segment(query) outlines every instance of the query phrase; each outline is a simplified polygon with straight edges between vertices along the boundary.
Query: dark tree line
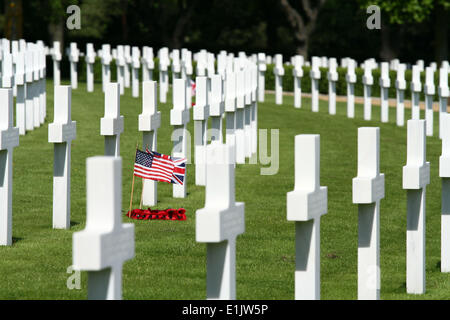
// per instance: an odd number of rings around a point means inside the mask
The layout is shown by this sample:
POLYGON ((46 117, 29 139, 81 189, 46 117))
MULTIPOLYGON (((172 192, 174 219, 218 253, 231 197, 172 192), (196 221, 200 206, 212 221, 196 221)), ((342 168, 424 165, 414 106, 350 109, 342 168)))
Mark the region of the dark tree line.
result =
POLYGON ((13 0, 0 0, 1 15, 0 32, 8 38, 23 37, 29 40, 42 39, 48 43, 56 39, 65 44, 76 40, 82 48, 86 42, 92 42, 98 46, 104 43, 116 44, 149 45, 155 48, 165 46, 176 48, 186 47, 192 50, 206 49, 215 52, 223 49, 232 52, 245 51, 249 53, 261 51, 271 54, 282 53, 287 57, 299 53, 308 57, 312 55, 341 57, 350 56, 360 61, 370 57, 385 60, 397 58, 407 62, 414 62, 419 58, 429 61, 448 60, 450 0, 300 0, 13 0), (382 30, 369 30, 366 26, 367 15, 366 7, 373 3, 381 7, 382 30), (66 29, 67 6, 77 4, 81 9, 81 30, 70 30, 66 29))

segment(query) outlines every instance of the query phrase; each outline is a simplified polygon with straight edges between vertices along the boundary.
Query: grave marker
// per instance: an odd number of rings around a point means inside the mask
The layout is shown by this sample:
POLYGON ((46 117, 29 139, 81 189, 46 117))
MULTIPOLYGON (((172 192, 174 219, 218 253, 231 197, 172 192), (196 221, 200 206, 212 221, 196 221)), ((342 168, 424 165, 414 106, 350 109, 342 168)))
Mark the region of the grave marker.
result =
POLYGON ((105 96, 105 113, 103 118, 101 118, 100 127, 100 134, 105 136, 105 156, 111 156, 120 157, 120 135, 124 129, 124 117, 120 113, 120 85, 117 83, 110 83, 106 85, 105 96))
POLYGON ((186 102, 187 108, 191 108, 192 106, 192 97, 191 78, 193 73, 192 60, 192 54, 189 50, 185 50, 184 53, 182 61, 182 71, 183 77, 186 81, 186 102))
POLYGON ((87 45, 85 58, 87 70, 87 91, 89 92, 93 92, 94 90, 94 66, 96 55, 93 44, 92 43, 88 43, 87 45))
POLYGON ((328 62, 329 70, 328 74, 329 90, 329 113, 333 115, 337 114, 336 113, 336 83, 338 80, 337 66, 337 62, 336 58, 330 58, 328 62))
POLYGON ((13 182, 12 178, 13 172, 12 168, 13 164, 13 149, 19 145, 19 129, 13 127, 13 94, 12 89, 0 88, 0 172, 0 246, 8 246, 12 245, 12 202, 13 182))
POLYGON ((397 114, 396 118, 397 122, 397 126, 404 126, 404 93, 406 89, 406 84, 405 75, 406 65, 404 64, 399 64, 397 68, 396 88, 397 108, 397 114))
POLYGON ((69 56, 71 76, 71 83, 72 89, 77 89, 78 85, 77 62, 78 64, 80 53, 77 47, 77 43, 73 42, 71 44, 70 42, 70 47, 69 56))
POLYGON ((244 125, 245 147, 245 157, 250 159, 252 152, 252 139, 251 116, 251 103, 252 105, 251 96, 252 87, 251 79, 252 81, 250 67, 248 64, 244 71, 244 75, 245 79, 244 84, 245 84, 244 89, 244 101, 245 105, 244 110, 244 125))
POLYGON ((131 84, 130 77, 131 77, 130 70, 130 66, 132 62, 131 52, 131 48, 129 45, 125 45, 124 48, 124 61, 125 59, 124 68, 124 87, 126 88, 130 88, 131 84))
POLYGON ((159 54, 159 74, 160 96, 160 102, 162 103, 166 103, 167 101, 167 95, 169 83, 168 76, 168 67, 170 64, 168 49, 169 48, 165 47, 160 49, 159 54))
POLYGON ((294 190, 287 194, 287 221, 295 221, 295 245, 296 249, 295 268, 295 300, 320 300, 320 220, 321 216, 327 213, 327 187, 320 186, 320 135, 297 135, 295 138, 295 183, 294 190))
POLYGON ((25 51, 19 51, 17 57, 16 63, 16 67, 15 82, 17 86, 16 111, 16 127, 18 127, 20 135, 25 135, 26 131, 26 126, 25 103, 26 103, 25 96, 25 51))
POLYGON ((420 119, 420 95, 422 88, 422 87, 420 79, 420 74, 421 72, 419 66, 415 65, 412 69, 412 79, 411 83, 412 101, 412 119, 420 119))
POLYGON ((264 53, 258 53, 258 101, 260 102, 264 102, 265 94, 265 73, 267 70, 265 55, 264 53))
POLYGON ((140 90, 139 78, 140 60, 140 51, 138 47, 133 47, 132 50, 132 65, 131 63, 132 71, 132 96, 136 98, 139 97, 139 88, 140 90))
POLYGON ((275 57, 275 66, 273 70, 275 77, 275 93, 276 103, 277 105, 281 105, 283 100, 283 95, 282 80, 284 75, 283 58, 281 54, 276 54, 275 57))
POLYGON ((236 82, 237 74, 233 72, 227 72, 226 75, 225 87, 226 85, 225 94, 225 102, 226 124, 226 144, 235 147, 236 143, 235 128, 236 130, 236 82))
POLYGON ((358 204, 358 300, 376 300, 380 299, 380 200, 383 199, 385 194, 384 189, 385 181, 384 174, 380 173, 379 165, 380 161, 380 128, 373 128, 364 127, 358 129, 358 173, 357 177, 353 179, 353 203, 358 204))
POLYGON ((354 118, 355 116, 354 111, 355 113, 355 98, 354 87, 357 79, 355 71, 355 62, 354 60, 349 58, 347 62, 348 64, 346 77, 347 87, 347 117, 350 118, 354 118))
POLYGON ((40 127, 41 121, 41 110, 42 106, 40 104, 40 90, 38 81, 40 76, 39 71, 39 52, 37 46, 38 45, 33 44, 32 50, 33 54, 33 85, 32 83, 33 89, 33 104, 34 110, 33 115, 34 113, 34 126, 35 128, 40 127))
POLYGON ((244 128, 245 122, 244 111, 245 103, 244 105, 245 87, 245 76, 244 71, 237 71, 236 78, 236 117, 235 121, 236 125, 235 133, 236 141, 236 163, 241 164, 245 164, 245 139, 244 128))
POLYGON ((389 69, 389 63, 387 62, 382 62, 381 65, 381 76, 379 79, 380 90, 381 110, 381 121, 386 124, 389 120, 389 90, 391 83, 390 84, 389 69))
POLYGON ((234 165, 235 159, 234 150, 232 146, 213 141, 207 148, 207 164, 206 187, 205 207, 196 211, 196 242, 207 243, 207 299, 236 300, 236 237, 245 232, 245 221, 244 217, 245 203, 235 202, 235 169, 234 165))
POLYGON ((54 122, 49 125, 48 134, 48 142, 54 144, 53 188, 53 229, 70 229, 70 199, 71 163, 71 143, 76 137, 76 122, 71 120, 71 86, 54 86, 55 93, 54 122))
POLYGON ((441 223, 441 272, 450 272, 450 115, 444 114, 442 117, 442 154, 439 160, 439 175, 442 179, 442 199, 441 206, 442 210, 441 223))
POLYGON ((434 120, 433 101, 433 96, 435 95, 434 74, 434 69, 430 67, 426 67, 426 79, 424 88, 425 98, 426 112, 425 116, 426 120, 426 136, 433 136, 433 124, 434 120))
POLYGON ((125 261, 133 258, 135 253, 134 230, 134 224, 129 223, 125 224, 121 223, 122 197, 122 159, 117 157, 93 157, 87 159, 86 164, 87 195, 86 204, 87 217, 85 230, 73 233, 73 269, 81 271, 88 271, 88 300, 122 300, 122 266, 125 261))
POLYGON ((143 67, 143 81, 152 81, 153 79, 154 60, 153 48, 145 46, 143 48, 143 55, 142 59, 143 67))
POLYGON ((294 57, 294 66, 293 70, 294 82, 294 107, 297 108, 301 108, 301 99, 302 101, 301 94, 302 93, 301 86, 301 79, 303 76, 303 68, 304 60, 303 56, 299 55, 298 55, 294 57))
MULTIPOLYGON (((143 94, 143 105, 142 114, 139 115, 139 131, 143 132, 143 148, 147 148, 151 151, 157 151, 157 131, 161 124, 161 112, 157 111, 157 81, 144 81, 142 90, 143 94)), ((157 182, 149 179, 143 179, 143 206, 153 206, 157 205, 157 182)))
POLYGON ((25 121, 26 131, 30 131, 34 130, 34 95, 35 93, 33 80, 34 80, 33 74, 34 70, 33 59, 33 52, 31 49, 32 44, 27 44, 27 50, 25 51, 26 55, 25 71, 26 73, 26 91, 25 114, 25 121))
MULTIPOLYGON (((196 77, 196 102, 193 111, 194 128, 195 154, 195 184, 201 186, 206 186, 206 155, 207 135, 209 111, 209 82, 206 76, 196 77)), ((228 120, 227 122, 227 128, 228 126, 228 120)))
MULTIPOLYGON (((174 128, 174 132, 171 137, 174 138, 174 134, 178 134, 176 138, 173 142, 173 151, 172 156, 182 158, 187 158, 188 149, 187 132, 186 126, 189 121, 190 112, 186 107, 186 100, 185 95, 186 87, 184 79, 175 79, 173 85, 173 108, 170 112, 170 123, 174 128)), ((187 173, 184 177, 183 185, 173 184, 173 198, 185 198, 187 195, 187 173)))
POLYGON ((446 116, 447 112, 447 100, 449 96, 448 74, 450 70, 447 65, 447 67, 441 67, 440 72, 438 94, 439 92, 439 129, 439 135, 442 140, 442 132, 441 128, 443 128, 442 120, 445 114, 446 116))
POLYGON ((373 82, 372 70, 373 66, 371 61, 366 61, 364 67, 363 83, 364 87, 364 120, 371 120, 372 109, 371 100, 371 90, 374 80, 373 82))
MULTIPOLYGON (((120 45, 117 48, 117 56, 116 60, 117 70, 117 83, 119 83, 120 91, 120 95, 123 95, 125 91, 125 66, 126 64, 124 54, 124 47, 120 45)), ((106 92, 106 86, 105 88, 105 94, 106 92)))
POLYGON ((102 65, 102 91, 105 92, 106 85, 110 83, 111 81, 111 76, 110 65, 112 60, 111 53, 111 48, 109 44, 103 44, 102 47, 101 63, 102 65))
POLYGON ((407 162, 403 169, 403 189, 407 189, 407 272, 406 281, 407 293, 417 294, 421 294, 425 293, 425 232, 426 208, 425 204, 426 198, 426 186, 430 181, 430 163, 426 161, 426 147, 425 120, 408 120, 407 157, 407 162))
POLYGON ((321 73, 319 68, 321 63, 321 61, 319 57, 312 57, 312 67, 310 71, 311 83, 311 92, 312 98, 311 96, 312 111, 314 112, 318 112, 319 110, 319 80, 321 77, 321 73))

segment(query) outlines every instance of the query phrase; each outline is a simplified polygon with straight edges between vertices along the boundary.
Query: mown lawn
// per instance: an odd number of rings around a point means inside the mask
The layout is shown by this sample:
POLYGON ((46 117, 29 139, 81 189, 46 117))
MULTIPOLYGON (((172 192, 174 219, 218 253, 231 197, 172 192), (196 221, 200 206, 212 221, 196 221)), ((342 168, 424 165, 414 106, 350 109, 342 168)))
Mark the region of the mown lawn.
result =
MULTIPOLYGON (((400 128, 395 125, 395 108, 390 108, 390 123, 381 125, 378 106, 373 107, 373 122, 363 121, 362 105, 356 105, 356 119, 346 118, 346 103, 338 103, 336 116, 329 116, 327 102, 320 101, 320 113, 312 113, 309 100, 304 98, 301 110, 293 108, 293 97, 285 96, 283 106, 274 105, 274 95, 266 95, 266 102, 259 104, 259 129, 272 129, 279 129, 280 160, 278 174, 269 176, 259 174, 263 165, 238 165, 236 169, 236 199, 245 203, 246 232, 237 240, 237 299, 294 299, 294 224, 286 220, 286 193, 294 189, 294 135, 306 133, 321 134, 321 185, 328 186, 328 214, 321 219, 321 267, 322 299, 357 299, 357 206, 352 204, 352 179, 357 174, 357 128, 364 126, 381 126, 381 172, 385 173, 386 185, 386 197, 381 202, 381 299, 447 299, 450 295, 450 274, 440 273, 440 222, 441 184, 438 175, 438 161, 441 145, 435 124, 435 137, 427 139, 427 158, 431 163, 431 183, 427 189, 427 242, 427 293, 419 296, 406 294, 406 191, 402 189, 402 167, 406 162, 406 127, 400 128)), ((53 145, 48 142, 48 123, 53 121, 53 84, 48 80, 47 101, 48 116, 44 126, 20 138, 20 146, 14 150, 13 228, 14 246, 0 248, 0 299, 86 299, 87 273, 82 272, 82 290, 68 290, 65 284, 69 276, 66 269, 72 264, 72 233, 84 229, 86 218, 85 162, 87 157, 103 154, 104 140, 100 133, 100 120, 104 112, 104 100, 100 84, 96 84, 95 93, 87 93, 84 82, 72 94, 72 118, 77 121, 77 137, 72 146, 72 228, 68 230, 52 230, 52 193, 53 145)), ((204 188, 194 185, 194 165, 188 165, 188 197, 184 199, 172 199, 172 185, 159 183, 158 209, 185 207, 187 211, 187 221, 133 221, 124 216, 123 221, 135 223, 136 254, 134 259, 126 263, 123 270, 123 299, 204 299, 206 295, 206 246, 195 242, 195 211, 204 205, 204 188)), ((126 93, 121 99, 121 113, 125 118, 125 131, 121 138, 121 155, 123 159, 123 213, 128 210, 135 145, 143 139, 137 128, 138 116, 141 112, 141 99, 131 98, 131 90, 127 89, 126 93)), ((170 97, 168 104, 158 104, 162 115, 162 126, 158 133, 158 152, 170 154, 172 128, 169 124, 170 97)), ((136 179, 134 207, 138 206, 140 198, 141 180, 136 179)), ((193 121, 188 127, 193 137, 193 121)), ((410 112, 406 109, 406 119, 410 118, 410 112)), ((439 120, 436 112, 435 123, 439 120)))

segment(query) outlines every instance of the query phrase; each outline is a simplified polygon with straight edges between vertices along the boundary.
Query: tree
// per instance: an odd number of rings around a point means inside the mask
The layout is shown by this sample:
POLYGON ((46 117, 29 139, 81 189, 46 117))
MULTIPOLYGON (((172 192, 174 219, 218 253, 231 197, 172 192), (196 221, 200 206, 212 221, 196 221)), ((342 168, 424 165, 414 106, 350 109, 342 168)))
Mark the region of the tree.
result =
MULTIPOLYGON (((435 59, 439 62, 446 59, 448 55, 448 12, 450 8, 450 2, 447 0, 400 0, 396 1, 386 0, 360 0, 361 7, 365 8, 370 5, 378 5, 383 13, 389 17, 389 23, 393 25, 417 24, 434 18, 435 32, 434 46, 435 50, 435 59)), ((382 41, 382 48, 381 55, 383 58, 383 53, 389 53, 393 51, 388 46, 392 42, 385 38, 389 36, 389 29, 384 21, 385 27, 381 29, 382 41)), ((384 58, 387 60, 390 58, 388 54, 384 54, 384 58)))
POLYGON ((307 60, 308 56, 308 52, 310 37, 316 25, 318 14, 326 0, 319 0, 315 1, 315 6, 312 6, 312 0, 301 0, 301 10, 298 9, 291 5, 288 0, 280 0, 280 3, 291 27, 294 33, 294 37, 296 41, 296 53, 303 55, 307 60))

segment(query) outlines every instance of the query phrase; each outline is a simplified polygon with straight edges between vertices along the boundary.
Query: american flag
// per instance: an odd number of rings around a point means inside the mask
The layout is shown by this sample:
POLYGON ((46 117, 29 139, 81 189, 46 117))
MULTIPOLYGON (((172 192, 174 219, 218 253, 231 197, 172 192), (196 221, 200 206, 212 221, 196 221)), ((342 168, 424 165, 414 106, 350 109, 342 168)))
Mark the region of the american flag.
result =
POLYGON ((185 175, 187 158, 174 158, 170 156, 147 150, 147 153, 137 149, 134 170, 134 175, 142 178, 171 183, 176 184, 183 185, 185 175))

